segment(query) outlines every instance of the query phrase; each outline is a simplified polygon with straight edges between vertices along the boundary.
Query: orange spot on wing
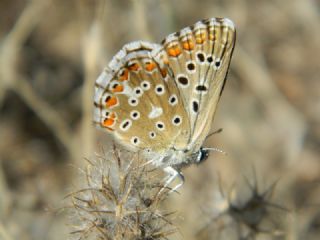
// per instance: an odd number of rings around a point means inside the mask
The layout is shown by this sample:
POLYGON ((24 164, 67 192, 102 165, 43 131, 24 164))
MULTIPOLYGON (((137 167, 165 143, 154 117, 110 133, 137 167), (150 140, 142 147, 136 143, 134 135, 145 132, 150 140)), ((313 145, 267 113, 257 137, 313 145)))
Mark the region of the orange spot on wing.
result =
POLYGON ((201 44, 205 42, 206 38, 206 36, 205 32, 198 32, 200 33, 196 33, 195 38, 196 38, 196 42, 197 44, 201 44))
POLYGON ((209 40, 213 40, 211 41, 215 40, 215 37, 213 33, 210 33, 209 36, 209 40))
POLYGON ((140 67, 138 63, 133 63, 129 65, 128 68, 130 71, 138 71, 140 67))
POLYGON ((123 72, 120 74, 119 81, 124 81, 128 80, 129 74, 129 70, 125 68, 124 70, 123 68, 123 72))
POLYGON ((202 44, 204 41, 200 38, 196 38, 196 43, 198 44, 202 44))
POLYGON ((176 46, 173 46, 169 48, 168 49, 167 51, 169 56, 174 57, 176 57, 180 55, 181 54, 181 50, 178 45, 174 45, 176 46))
POLYGON ((148 62, 147 64, 146 62, 146 67, 145 67, 147 71, 152 71, 156 66, 155 62, 148 62))
POLYGON ((116 118, 116 114, 113 112, 112 112, 109 118, 115 119, 116 118))
POLYGON ((174 48, 170 48, 166 51, 168 51, 168 55, 171 56, 175 57, 175 52, 174 48))
POLYGON ((113 93, 118 92, 122 92, 124 88, 123 85, 119 85, 121 84, 118 85, 112 89, 112 92, 115 92, 113 93))
POLYGON ((108 118, 104 119, 104 120, 102 124, 104 127, 110 128, 115 122, 115 120, 111 118, 108 118))
POLYGON ((161 76, 164 78, 167 76, 167 70, 165 69, 160 69, 161 76))
POLYGON ((102 123, 103 124, 101 125, 109 130, 111 131, 115 130, 111 128, 115 123, 116 114, 113 111, 107 118, 106 117, 102 123))
POLYGON ((178 47, 176 47, 175 50, 176 56, 180 55, 181 53, 181 49, 178 47))
POLYGON ((193 50, 194 49, 194 45, 193 42, 189 41, 191 40, 187 40, 183 42, 182 45, 184 50, 193 50))
POLYGON ((169 64, 169 61, 167 57, 165 56, 164 55, 163 60, 164 64, 169 64))
POLYGON ((114 96, 110 97, 112 96, 110 96, 106 98, 106 102, 105 102, 107 107, 111 107, 117 104, 118 102, 117 98, 114 96))

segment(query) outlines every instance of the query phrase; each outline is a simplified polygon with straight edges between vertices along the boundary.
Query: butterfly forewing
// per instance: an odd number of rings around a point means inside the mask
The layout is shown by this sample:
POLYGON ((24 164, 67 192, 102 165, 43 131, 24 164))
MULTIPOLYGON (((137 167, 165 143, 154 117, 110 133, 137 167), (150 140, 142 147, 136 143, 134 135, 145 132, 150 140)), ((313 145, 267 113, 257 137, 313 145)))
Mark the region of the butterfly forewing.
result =
POLYGON ((192 151, 199 149, 210 129, 211 124, 225 81, 235 41, 235 29, 233 24, 229 19, 219 18, 213 18, 197 22, 192 26, 185 28, 178 32, 170 35, 163 40, 163 45, 166 51, 168 59, 174 75, 175 80, 183 97, 184 104, 189 116, 191 126, 189 144, 188 148, 192 151))

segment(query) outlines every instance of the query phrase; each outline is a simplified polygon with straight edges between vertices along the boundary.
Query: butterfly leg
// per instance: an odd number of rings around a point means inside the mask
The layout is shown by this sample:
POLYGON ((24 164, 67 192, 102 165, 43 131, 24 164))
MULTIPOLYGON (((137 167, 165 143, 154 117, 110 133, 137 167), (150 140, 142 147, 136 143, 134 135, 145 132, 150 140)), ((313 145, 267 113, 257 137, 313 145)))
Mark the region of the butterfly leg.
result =
POLYGON ((164 189, 169 186, 172 181, 173 181, 178 177, 180 181, 180 183, 175 186, 169 193, 173 192, 177 190, 183 185, 184 181, 184 177, 181 172, 180 172, 172 167, 167 167, 163 170, 168 174, 164 181, 165 181, 163 188, 164 189))

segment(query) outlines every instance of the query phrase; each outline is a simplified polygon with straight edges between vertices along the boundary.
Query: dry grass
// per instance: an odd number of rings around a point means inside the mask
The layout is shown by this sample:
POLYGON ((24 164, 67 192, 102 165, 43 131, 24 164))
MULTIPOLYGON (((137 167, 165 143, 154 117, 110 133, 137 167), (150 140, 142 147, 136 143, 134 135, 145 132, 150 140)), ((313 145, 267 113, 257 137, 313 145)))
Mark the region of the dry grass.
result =
POLYGON ((230 17, 237 25, 238 39, 227 84, 212 129, 224 128, 223 132, 209 139, 205 144, 223 149, 228 155, 213 154, 203 165, 188 168, 185 172, 186 182, 179 194, 172 194, 160 208, 167 211, 177 211, 179 218, 175 219, 175 224, 183 234, 168 236, 168 239, 238 239, 242 238, 261 239, 317 239, 319 235, 320 173, 319 149, 320 141, 320 84, 319 77, 320 27, 319 3, 315 1, 304 1, 258 0, 193 1, 165 0, 89 0, 66 1, 58 0, 5 0, 0 2, 0 141, 0 239, 68 239, 70 228, 65 225, 67 216, 63 214, 55 214, 45 209, 60 205, 64 196, 72 190, 72 184, 77 180, 73 165, 84 169, 88 163, 83 158, 90 159, 100 143, 107 148, 112 145, 109 138, 95 130, 91 122, 93 83, 100 71, 123 44, 133 40, 146 40, 159 42, 168 34, 202 19, 215 16, 230 17), (277 185, 270 196, 263 195, 277 179, 277 185), (245 175, 253 186, 260 185, 250 189, 243 179, 245 175), (284 207, 286 211, 272 208, 269 204, 284 207), (252 165, 257 173, 257 180, 253 179, 252 165), (277 220, 274 227, 273 218, 277 220), (253 208, 257 211, 246 211, 253 208))

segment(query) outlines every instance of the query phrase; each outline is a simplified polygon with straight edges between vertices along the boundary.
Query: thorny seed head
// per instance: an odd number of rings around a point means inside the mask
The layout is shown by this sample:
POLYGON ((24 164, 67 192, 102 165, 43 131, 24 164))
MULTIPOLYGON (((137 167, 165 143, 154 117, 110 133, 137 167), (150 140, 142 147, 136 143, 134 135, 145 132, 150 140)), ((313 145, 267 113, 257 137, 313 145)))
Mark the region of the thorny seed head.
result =
POLYGON ((126 240, 148 240, 167 239, 167 236, 172 234, 177 231, 170 221, 172 213, 166 213, 160 210, 160 203, 167 197, 167 190, 161 191, 162 187, 159 183, 159 178, 150 166, 143 166, 141 160, 136 156, 129 161, 127 157, 120 156, 120 152, 114 148, 114 155, 110 157, 105 154, 100 155, 89 161, 86 168, 83 172, 85 177, 85 186, 69 195, 71 200, 72 222, 73 228, 72 235, 75 239, 126 240))
POLYGON ((229 206, 228 213, 238 224, 242 224, 246 226, 249 231, 249 235, 255 235, 259 233, 279 234, 280 230, 276 229, 276 224, 274 224, 274 219, 272 219, 272 213, 275 209, 279 210, 288 211, 285 208, 270 201, 273 192, 276 185, 276 183, 272 184, 268 189, 261 193, 259 192, 257 184, 251 185, 249 181, 246 179, 248 185, 250 189, 250 195, 248 199, 243 203, 237 203, 229 202, 229 206), (264 229, 263 222, 267 221, 270 222, 273 227, 270 229, 264 229))
POLYGON ((232 201, 230 196, 225 197, 221 187, 220 186, 219 199, 221 208, 217 212, 218 214, 211 218, 210 222, 200 229, 197 235, 202 236, 208 236, 209 232, 216 231, 222 231, 230 225, 236 226, 237 234, 240 239, 254 239, 255 236, 260 233, 270 234, 274 236, 277 235, 281 235, 282 233, 275 224, 273 217, 277 215, 274 210, 288 211, 287 209, 270 201, 276 185, 276 183, 272 184, 266 191, 260 193, 258 187, 256 177, 254 179, 254 184, 252 185, 246 177, 245 179, 250 191, 250 194, 245 201, 239 201, 239 197, 242 193, 242 191, 233 191, 234 199, 232 201), (264 227, 268 225, 269 229, 264 227))

